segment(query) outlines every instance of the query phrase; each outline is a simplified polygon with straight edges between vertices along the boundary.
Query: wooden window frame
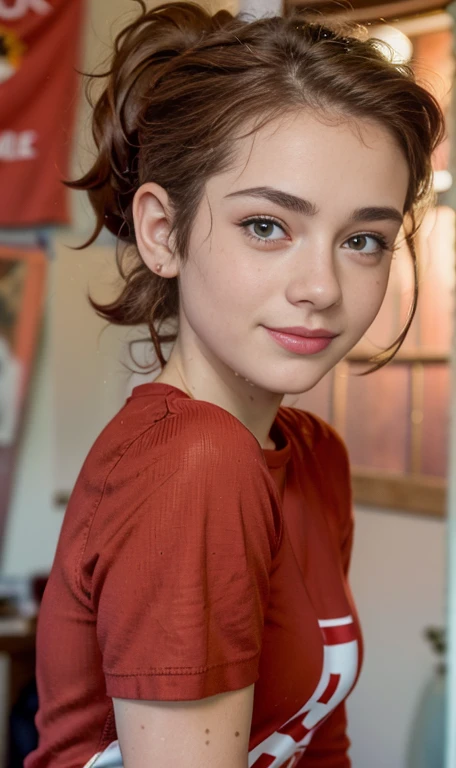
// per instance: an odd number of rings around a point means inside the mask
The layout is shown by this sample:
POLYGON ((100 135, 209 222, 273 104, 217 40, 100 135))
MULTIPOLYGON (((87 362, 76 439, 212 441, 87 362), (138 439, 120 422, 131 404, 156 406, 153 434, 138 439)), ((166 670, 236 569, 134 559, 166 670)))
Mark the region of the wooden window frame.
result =
MULTIPOLYGON (((446 513, 447 482, 445 478, 423 475, 416 471, 406 474, 364 468, 354 465, 351 471, 354 504, 397 510, 416 515, 443 518, 446 513)), ((412 369, 412 396, 410 417, 411 429, 412 469, 416 470, 421 455, 421 422, 412 420, 414 409, 421 410, 422 388, 420 384, 423 368, 427 365, 443 365, 450 366, 450 354, 424 348, 413 350, 401 350, 388 365, 409 365, 412 369)), ((333 392, 333 424, 344 435, 346 419, 346 396, 347 376, 335 376, 333 392)), ((354 349, 341 364, 347 374, 351 364, 368 364, 369 354, 354 349)))
MULTIPOLYGON (((442 519, 446 513, 447 480, 443 478, 427 476, 415 471, 407 474, 365 468, 354 465, 351 470, 354 504, 442 519)), ((341 12, 333 0, 283 0, 283 10, 285 15, 293 9, 300 7, 318 12, 327 12, 336 17, 361 23, 380 20, 413 20, 417 15, 430 14, 445 10, 449 4, 444 0, 396 0, 392 2, 382 2, 378 0, 354 0, 350 8, 344 8, 341 12)), ((412 410, 418 406, 422 393, 419 381, 424 365, 450 365, 450 356, 430 349, 400 350, 390 365, 399 364, 412 366, 412 410)), ((347 376, 336 376, 333 381, 332 416, 331 422, 343 437, 345 432, 347 376)), ((420 428, 410 414, 412 425, 412 469, 417 467, 420 450, 420 428)), ((355 350, 336 368, 339 373, 344 367, 347 374, 351 364, 368 363, 369 354, 355 350)), ((65 491, 55 493, 54 502, 57 507, 66 506, 70 494, 65 491)))
MULTIPOLYGON (((400 474, 352 466, 352 482, 354 502, 359 505, 398 510, 411 514, 442 518, 446 515, 447 480, 443 478, 432 477, 413 472, 409 474, 400 474)), ((448 0, 394 0, 390 2, 379 0, 354 0, 350 7, 341 9, 330 0, 283 0, 284 15, 296 8, 331 14, 334 18, 362 23, 393 20, 398 27, 402 21, 411 21, 420 16, 445 11, 449 4, 448 0)), ((441 365, 450 365, 449 355, 422 349, 413 351, 400 351, 391 363, 412 365, 412 412, 422 396, 420 380, 423 367, 428 364, 441 365)), ((344 436, 347 377, 337 375, 334 379, 333 420, 334 426, 344 436)), ((412 468, 417 467, 420 451, 420 425, 414 423, 412 418, 412 468)), ((368 356, 354 350, 341 365, 348 368, 351 363, 368 363, 368 356)))

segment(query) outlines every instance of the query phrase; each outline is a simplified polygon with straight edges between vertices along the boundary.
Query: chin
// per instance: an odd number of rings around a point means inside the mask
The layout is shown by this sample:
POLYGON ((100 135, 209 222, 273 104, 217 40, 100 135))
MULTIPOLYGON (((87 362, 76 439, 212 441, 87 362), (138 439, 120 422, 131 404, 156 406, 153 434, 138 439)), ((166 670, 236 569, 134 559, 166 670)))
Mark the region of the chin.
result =
POLYGON ((297 396, 305 393, 311 390, 320 382, 323 377, 321 377, 311 382, 300 382, 295 384, 292 382, 289 383, 284 392, 284 395, 295 395, 297 396))
MULTIPOLYGON (((276 370, 267 380, 262 382, 258 381, 257 385, 270 392, 276 394, 286 395, 284 394, 297 395, 302 394, 312 389, 332 370, 339 360, 334 362, 323 365, 321 360, 319 365, 310 365, 307 370, 302 370, 302 363, 300 366, 301 370, 276 370)), ((255 378, 252 377, 251 381, 255 382, 255 378)))
POLYGON ((310 390, 318 384, 326 373, 321 376, 315 377, 311 379, 302 377, 298 378, 282 377, 282 381, 264 381, 252 379, 250 380, 253 384, 257 388, 272 395, 277 395, 282 397, 286 395, 300 395, 310 390))

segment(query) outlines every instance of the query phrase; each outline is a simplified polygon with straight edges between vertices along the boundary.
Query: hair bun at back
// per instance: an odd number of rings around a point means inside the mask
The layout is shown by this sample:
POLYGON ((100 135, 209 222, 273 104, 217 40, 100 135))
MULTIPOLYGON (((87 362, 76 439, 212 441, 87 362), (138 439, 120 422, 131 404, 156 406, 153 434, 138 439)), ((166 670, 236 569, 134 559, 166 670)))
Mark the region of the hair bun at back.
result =
POLYGON ((143 0, 135 0, 141 7, 141 14, 122 31, 115 40, 114 52, 108 71, 91 76, 90 85, 97 79, 106 78, 104 89, 93 108, 93 136, 98 152, 96 162, 89 172, 77 181, 67 182, 68 187, 78 190, 87 190, 97 217, 97 224, 93 235, 86 245, 94 241, 104 226, 123 241, 134 242, 125 214, 132 201, 137 184, 137 156, 139 149, 138 128, 148 107, 148 95, 172 68, 174 59, 202 44, 207 34, 222 29, 233 20, 233 15, 224 9, 212 16, 196 3, 190 2, 164 3, 148 11, 143 0))
MULTIPOLYGON (((408 162, 410 177, 404 208, 412 223, 407 236, 412 255, 417 212, 432 192, 432 153, 444 135, 444 120, 436 99, 417 83, 411 66, 396 64, 375 41, 358 29, 298 10, 286 18, 278 16, 246 21, 223 10, 212 16, 194 2, 165 3, 148 11, 143 0, 138 0, 142 12, 116 39, 113 58, 93 114, 93 132, 98 151, 92 168, 82 179, 71 184, 74 189, 87 190, 98 220, 92 241, 104 226, 132 248, 118 248, 118 265, 125 284, 120 297, 108 306, 92 304, 110 322, 127 325, 147 324, 160 362, 160 345, 167 337, 159 334, 160 323, 179 316, 179 286, 176 278, 166 279, 148 269, 136 247, 132 203, 138 187, 151 180, 166 189, 172 209, 173 245, 182 262, 187 258, 192 226, 208 180, 230 167, 237 146, 236 139, 253 135, 258 128, 294 110, 310 109, 313 114, 332 112, 356 120, 374 120, 392 134, 408 162)), ((405 329, 379 362, 382 366, 401 345, 416 306, 416 294, 405 329)))

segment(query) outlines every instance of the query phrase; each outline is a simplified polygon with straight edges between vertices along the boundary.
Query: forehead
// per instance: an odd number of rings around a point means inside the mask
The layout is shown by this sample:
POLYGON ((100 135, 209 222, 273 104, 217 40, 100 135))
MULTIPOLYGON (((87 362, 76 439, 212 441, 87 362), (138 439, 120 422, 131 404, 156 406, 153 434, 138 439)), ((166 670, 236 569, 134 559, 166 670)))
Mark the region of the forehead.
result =
POLYGON ((336 200, 350 204, 369 201, 394 204, 402 210, 407 192, 409 173, 406 159, 396 140, 387 128, 374 121, 336 116, 317 116, 304 109, 265 124, 249 136, 244 136, 236 140, 236 153, 231 166, 227 171, 209 180, 207 189, 217 195, 228 194, 239 189, 261 185, 270 186, 305 197, 321 207, 324 203, 333 205, 336 200))

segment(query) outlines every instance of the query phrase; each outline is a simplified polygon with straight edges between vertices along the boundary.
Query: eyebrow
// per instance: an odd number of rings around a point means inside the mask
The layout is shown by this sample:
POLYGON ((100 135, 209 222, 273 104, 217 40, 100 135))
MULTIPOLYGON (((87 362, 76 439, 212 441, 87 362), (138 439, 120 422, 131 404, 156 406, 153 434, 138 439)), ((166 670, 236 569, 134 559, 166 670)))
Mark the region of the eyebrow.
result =
POLYGON ((229 194, 225 197, 229 198, 241 196, 247 196, 265 199, 286 209, 308 216, 314 216, 317 212, 317 207, 310 202, 304 199, 271 187, 266 186, 264 187, 257 187, 240 190, 229 194))
MULTIPOLYGON (((295 212, 308 216, 315 216, 318 212, 317 207, 309 201, 289 193, 271 187, 265 186, 243 189, 226 195, 227 198, 246 196, 265 199, 286 209, 295 212)), ((350 215, 350 220, 354 222, 392 220, 402 224, 403 222, 403 216, 397 208, 386 206, 370 206, 357 209, 350 215)))

